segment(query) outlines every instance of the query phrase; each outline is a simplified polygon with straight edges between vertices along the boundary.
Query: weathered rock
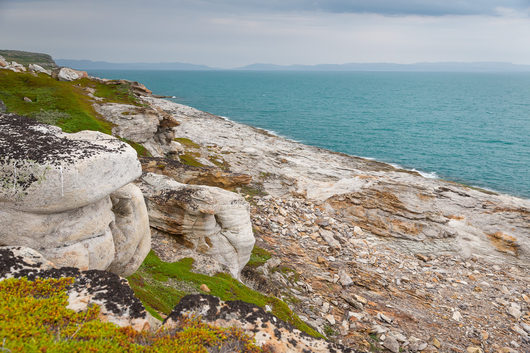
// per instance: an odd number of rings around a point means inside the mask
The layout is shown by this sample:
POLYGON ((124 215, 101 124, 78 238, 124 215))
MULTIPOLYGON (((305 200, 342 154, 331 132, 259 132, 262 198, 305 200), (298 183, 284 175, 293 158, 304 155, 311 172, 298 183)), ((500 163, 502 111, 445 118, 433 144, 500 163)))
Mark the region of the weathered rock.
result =
POLYGON ((184 317, 195 316, 199 317, 204 322, 216 326, 226 327, 231 326, 239 327, 255 338, 256 343, 259 347, 266 345, 274 352, 301 352, 328 353, 353 352, 353 350, 319 339, 310 336, 302 332, 255 305, 239 301, 230 301, 224 302, 215 297, 207 295, 189 295, 183 298, 164 322, 163 327, 170 329, 176 327, 179 320, 184 317))
POLYGON ((0 114, 3 113, 5 113, 7 110, 7 108, 5 104, 1 99, 0 101, 0 114))
POLYGON ((239 186, 248 185, 252 179, 251 175, 245 174, 233 173, 225 172, 218 168, 206 167, 192 167, 171 159, 151 157, 144 157, 140 159, 143 171, 166 175, 181 183, 189 184, 214 186, 226 189, 232 189, 239 186))
POLYGON ((141 190, 135 184, 128 184, 109 195, 112 202, 112 211, 115 216, 115 222, 110 224, 116 251, 116 256, 107 271, 120 274, 125 277, 134 273, 138 268, 149 252, 151 240, 148 213, 141 190))
POLYGON ((24 97, 23 100, 28 103, 31 103, 32 101, 30 98, 26 97, 24 97))
POLYGON ((114 124, 113 130, 113 134, 141 144, 154 156, 164 156, 168 154, 176 154, 179 149, 179 144, 173 140, 175 137, 172 128, 178 125, 178 122, 169 114, 154 109, 123 104, 111 103, 106 104, 95 104, 94 106, 97 112, 106 117, 106 119, 114 124))
POLYGON ((43 73, 49 75, 51 75, 51 71, 49 70, 44 69, 42 66, 35 64, 30 64, 29 63, 28 68, 31 72, 39 73, 43 73))
POLYGON ((37 278, 52 278, 71 277, 75 280, 73 285, 68 290, 68 308, 77 311, 85 311, 89 305, 98 304, 101 309, 100 319, 105 322, 111 322, 120 326, 131 326, 138 331, 156 326, 156 321, 147 313, 142 304, 134 295, 126 280, 112 273, 97 270, 83 271, 70 267, 58 268, 33 249, 21 247, 0 247, 0 279, 26 277, 30 280, 37 278))
POLYGON ((59 128, 39 123, 32 119, 13 115, 1 115, 0 120, 0 201, 3 205, 12 209, 29 212, 48 213, 60 212, 84 206, 102 199, 118 188, 132 181, 141 175, 141 168, 134 149, 127 144, 111 136, 93 131, 84 131, 73 134, 63 133, 59 128))
POLYGON ((117 139, 100 133, 86 131, 75 134, 65 134, 58 128, 38 123, 32 119, 11 115, 1 115, 0 120, 0 228, 0 245, 21 245, 35 249, 59 266, 75 267, 84 270, 94 269, 105 270, 112 264, 111 270, 121 275, 128 275, 135 271, 145 257, 150 247, 150 232, 146 208, 141 193, 137 187, 129 183, 142 173, 134 149, 117 139))
POLYGON ((0 56, 0 68, 5 68, 9 65, 8 63, 3 56, 0 56))
POLYGON ((12 63, 7 63, 7 65, 3 68, 19 73, 26 72, 26 68, 21 64, 18 63, 14 61, 10 62, 12 63))
POLYGON ((209 255, 229 268, 232 275, 236 278, 240 278, 240 272, 248 261, 255 241, 250 220, 249 205, 240 195, 216 187, 185 185, 165 176, 150 173, 142 175, 139 184, 147 202, 151 227, 166 233, 178 236, 183 244, 197 252, 209 255))
POLYGON ((59 70, 57 77, 60 81, 72 81, 88 77, 88 76, 87 72, 64 67, 59 70))

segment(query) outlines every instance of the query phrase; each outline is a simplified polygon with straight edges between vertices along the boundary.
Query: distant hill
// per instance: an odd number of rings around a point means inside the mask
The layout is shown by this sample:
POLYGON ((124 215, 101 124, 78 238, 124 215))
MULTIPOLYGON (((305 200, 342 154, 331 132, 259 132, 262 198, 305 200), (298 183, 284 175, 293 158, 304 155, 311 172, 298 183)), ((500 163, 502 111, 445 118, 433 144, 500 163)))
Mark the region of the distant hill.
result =
POLYGON ((424 63, 406 64, 384 63, 358 63, 336 64, 302 65, 286 65, 264 64, 254 64, 238 68, 236 70, 271 71, 393 71, 416 72, 530 72, 530 65, 521 65, 499 62, 474 62, 470 63, 456 62, 439 62, 435 63, 424 63))
POLYGON ((55 59, 58 65, 72 68, 80 70, 213 70, 213 68, 203 65, 198 65, 186 63, 172 62, 150 63, 114 63, 102 61, 81 60, 65 59, 55 59))
POLYGON ((50 55, 41 53, 36 53, 23 51, 13 50, 0 50, 0 56, 3 56, 6 60, 11 61, 15 61, 20 64, 26 66, 32 63, 37 64, 41 66, 46 69, 53 69, 57 67, 56 63, 54 61, 50 55))

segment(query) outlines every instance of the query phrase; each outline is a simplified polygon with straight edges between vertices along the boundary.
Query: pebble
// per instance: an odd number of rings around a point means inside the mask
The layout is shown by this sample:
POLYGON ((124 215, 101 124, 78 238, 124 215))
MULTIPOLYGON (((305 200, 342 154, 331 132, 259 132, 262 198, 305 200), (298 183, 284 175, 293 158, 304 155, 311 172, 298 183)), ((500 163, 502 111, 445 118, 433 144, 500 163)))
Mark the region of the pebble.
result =
POLYGON ((457 321, 458 323, 462 318, 462 316, 458 310, 454 311, 454 312, 452 316, 453 320, 457 321))
POLYGON ((517 319, 519 319, 521 316, 521 307, 519 304, 512 302, 508 308, 507 311, 510 315, 517 319))
POLYGON ((378 312, 377 317, 379 320, 390 324, 391 322, 392 324, 392 319, 388 317, 382 313, 379 313, 378 312))
POLYGON ((439 349, 440 349, 441 345, 441 343, 437 338, 433 338, 432 342, 433 346, 434 346, 439 349))
POLYGON ((479 347, 467 347, 467 349, 466 349, 468 353, 483 353, 482 349, 479 347))
POLYGON ((343 270, 339 271, 339 280, 342 286, 346 287, 354 283, 351 277, 343 270))
POLYGON ((325 317, 328 322, 332 325, 335 325, 336 321, 333 315, 330 314, 325 317))
POLYGON ((207 285, 205 284, 201 284, 200 286, 200 290, 201 290, 207 293, 210 293, 211 291, 207 285))
POLYGON ((394 353, 399 353, 400 347, 400 346, 397 340, 393 337, 389 335, 384 341, 383 344, 383 346, 389 350, 394 353))

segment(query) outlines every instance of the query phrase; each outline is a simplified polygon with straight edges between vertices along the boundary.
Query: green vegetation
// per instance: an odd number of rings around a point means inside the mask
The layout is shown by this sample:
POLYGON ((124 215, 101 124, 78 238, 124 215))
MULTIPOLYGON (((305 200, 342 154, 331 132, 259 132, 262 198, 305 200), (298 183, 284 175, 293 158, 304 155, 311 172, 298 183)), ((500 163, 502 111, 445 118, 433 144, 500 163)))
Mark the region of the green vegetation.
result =
POLYGON ((182 145, 186 147, 193 148, 200 148, 200 145, 187 138, 174 138, 174 141, 178 142, 182 145))
POLYGON ((255 196, 266 196, 267 194, 266 192, 262 190, 262 186, 260 185, 254 184, 253 186, 249 185, 245 185, 240 187, 238 191, 239 191, 239 193, 248 198, 251 198, 255 196))
POLYGON ((188 165, 194 167, 205 167, 205 165, 196 160, 192 154, 193 153, 186 153, 182 155, 179 155, 180 162, 186 165, 188 165))
MULTIPOLYGON (((38 118, 47 112, 56 116, 52 120, 66 132, 77 132, 83 130, 93 130, 111 134, 111 124, 99 118, 94 110, 91 100, 85 93, 82 88, 76 86, 70 82, 60 82, 43 73, 36 76, 27 73, 16 73, 9 70, 0 70, 0 99, 4 101, 9 112, 38 118), (30 98, 32 102, 24 102, 24 97, 30 98)), ((46 117, 45 121, 50 121, 46 117)))
POLYGON ((137 99, 132 92, 130 83, 126 82, 112 81, 107 84, 102 83, 86 78, 85 78, 75 81, 75 84, 83 87, 87 87, 95 89, 94 96, 105 99, 105 101, 110 102, 134 105, 137 106, 141 106, 140 102, 137 99))
POLYGON ((151 155, 147 149, 142 145, 138 143, 134 142, 124 138, 119 138, 123 141, 127 143, 136 150, 137 153, 139 157, 151 157, 151 155))
POLYGON ((41 53, 35 53, 22 51, 12 50, 0 50, 0 56, 2 56, 8 61, 14 61, 27 67, 30 63, 37 64, 46 69, 52 69, 56 67, 56 64, 50 55, 41 53))
POLYGON ((253 340, 239 329, 233 328, 219 328, 204 324, 197 320, 188 319, 178 323, 176 332, 162 331, 156 333, 138 332, 130 327, 121 328, 111 323, 104 323, 99 320, 100 308, 92 305, 87 311, 77 312, 66 308, 68 301, 66 290, 73 282, 73 278, 47 279, 39 279, 32 281, 21 279, 7 279, 0 282, 0 335, 3 339, 0 350, 8 352, 21 352, 28 353, 37 352, 56 353, 79 352, 156 352, 160 353, 179 352, 193 352, 208 353, 207 348, 220 350, 225 347, 235 352, 264 352, 261 348, 255 346, 253 340))
POLYGON ((257 246, 254 246, 254 247, 251 254, 250 259, 246 266, 255 268, 260 266, 266 263, 272 256, 272 254, 265 249, 261 248, 257 246))
POLYGON ((223 300, 240 300, 263 307, 268 304, 272 309, 272 313, 281 319, 290 323, 299 329, 315 337, 323 337, 293 313, 285 303, 277 298, 264 295, 247 287, 227 274, 220 273, 214 276, 209 276, 192 272, 193 259, 186 259, 173 263, 167 263, 162 261, 151 251, 137 272, 128 278, 131 286, 137 296, 151 312, 156 311, 168 315, 174 307, 185 294, 192 293, 201 293, 200 287, 203 283, 211 290, 210 294, 218 297, 223 300))

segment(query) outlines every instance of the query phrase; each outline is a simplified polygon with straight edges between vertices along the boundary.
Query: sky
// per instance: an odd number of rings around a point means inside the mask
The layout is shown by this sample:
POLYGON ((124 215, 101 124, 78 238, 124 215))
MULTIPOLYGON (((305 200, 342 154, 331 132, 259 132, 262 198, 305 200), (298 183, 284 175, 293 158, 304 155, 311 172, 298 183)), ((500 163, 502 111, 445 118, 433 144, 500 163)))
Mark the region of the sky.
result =
POLYGON ((329 64, 382 62, 403 63, 454 61, 462 62, 493 61, 530 64, 530 0, 262 0, 62 0, 0 0, 0 48, 50 53, 56 59, 85 59, 115 62, 182 62, 229 68, 255 63, 290 64, 329 64))

